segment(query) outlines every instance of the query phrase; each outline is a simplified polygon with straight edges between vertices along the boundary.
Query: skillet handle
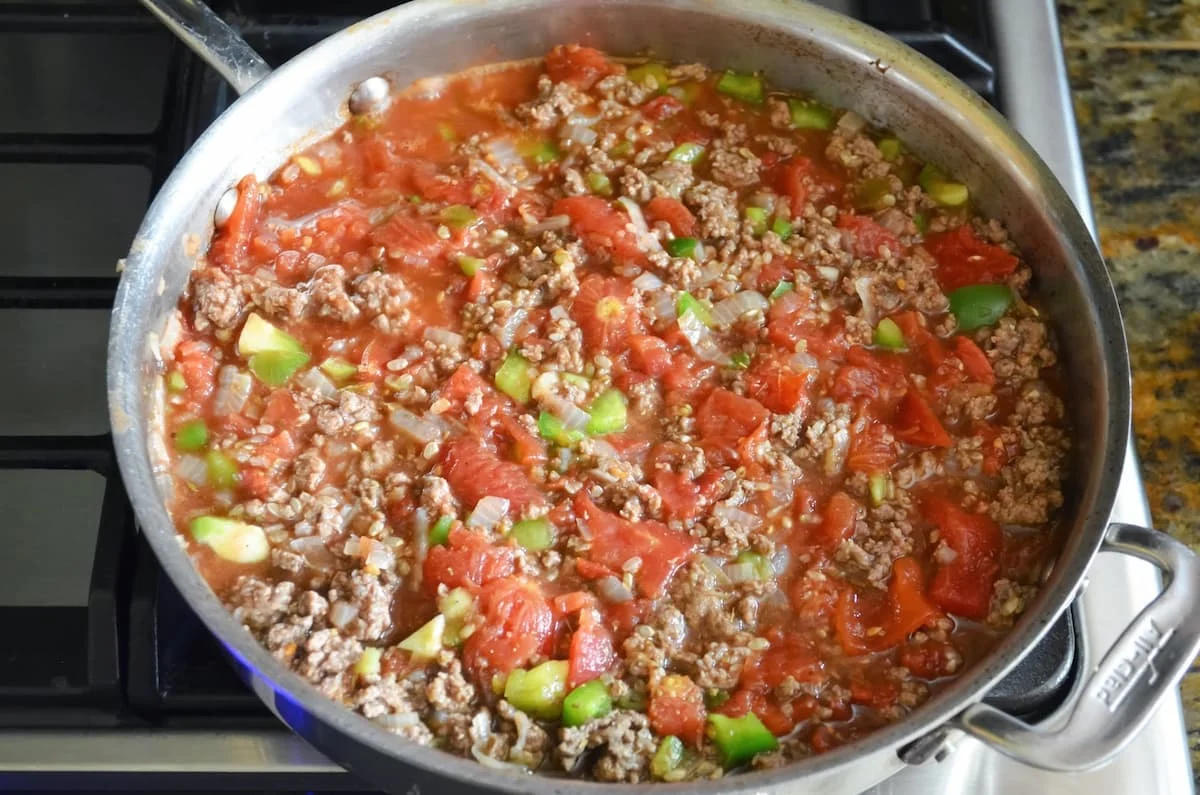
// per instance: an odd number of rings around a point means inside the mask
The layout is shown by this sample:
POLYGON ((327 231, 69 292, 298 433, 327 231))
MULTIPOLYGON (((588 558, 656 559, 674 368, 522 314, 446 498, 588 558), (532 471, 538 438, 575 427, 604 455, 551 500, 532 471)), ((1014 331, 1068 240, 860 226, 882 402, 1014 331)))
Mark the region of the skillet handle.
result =
POLYGON ((264 59, 204 3, 199 0, 141 0, 142 4, 164 23, 172 32, 216 71, 240 96, 270 74, 271 69, 264 59))
POLYGON ((1132 621, 1078 691, 1073 703, 1062 708, 1070 713, 1059 729, 1041 730, 983 703, 970 706, 955 722, 959 728, 1015 760, 1041 769, 1064 772, 1077 772, 1100 766, 1118 754, 1149 720, 1161 698, 1176 687, 1200 649, 1200 558, 1183 544, 1163 532, 1115 522, 1109 526, 1101 550, 1133 555, 1157 565, 1168 579, 1163 592, 1132 621))

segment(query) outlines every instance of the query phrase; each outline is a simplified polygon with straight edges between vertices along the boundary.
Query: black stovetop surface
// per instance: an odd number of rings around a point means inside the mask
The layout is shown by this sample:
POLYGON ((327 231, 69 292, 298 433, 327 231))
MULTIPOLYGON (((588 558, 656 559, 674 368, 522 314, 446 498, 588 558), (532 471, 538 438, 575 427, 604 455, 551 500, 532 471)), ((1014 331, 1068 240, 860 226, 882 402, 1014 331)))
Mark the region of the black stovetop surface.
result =
MULTIPOLYGON (((117 283, 116 267, 150 200, 187 147, 234 97, 224 84, 134 2, 17 2, 0 0, 0 239, 7 241, 0 263, 0 360, 11 374, 0 394, 0 502, 8 519, 0 527, 0 625, 9 630, 0 634, 0 728, 143 726, 225 728, 278 725, 232 673, 214 642, 163 576, 137 530, 116 469, 105 409, 104 366, 108 313, 117 283)), ((996 82, 982 0, 827 0, 896 36, 945 66, 990 101, 996 101, 996 82)), ((392 2, 241 1, 213 3, 274 66, 357 19, 388 7, 392 2)), ((993 702, 1022 715, 1043 714, 1061 698, 1071 677, 1075 635, 1064 621, 1020 669, 992 694, 993 702)))

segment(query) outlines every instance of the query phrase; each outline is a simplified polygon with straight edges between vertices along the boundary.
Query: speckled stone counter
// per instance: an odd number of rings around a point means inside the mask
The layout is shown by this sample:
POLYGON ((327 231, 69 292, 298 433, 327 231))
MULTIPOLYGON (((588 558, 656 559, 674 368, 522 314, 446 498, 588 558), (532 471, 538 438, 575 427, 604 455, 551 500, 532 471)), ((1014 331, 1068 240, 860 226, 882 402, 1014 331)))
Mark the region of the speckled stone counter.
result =
MULTIPOLYGON (((1059 7, 1067 62, 1102 246, 1122 303, 1131 350, 1134 381, 1134 427, 1156 525, 1200 550, 1200 2, 1193 0, 1060 0, 1059 7)), ((1200 665, 1195 664, 1182 689, 1194 769, 1200 773, 1200 665)))

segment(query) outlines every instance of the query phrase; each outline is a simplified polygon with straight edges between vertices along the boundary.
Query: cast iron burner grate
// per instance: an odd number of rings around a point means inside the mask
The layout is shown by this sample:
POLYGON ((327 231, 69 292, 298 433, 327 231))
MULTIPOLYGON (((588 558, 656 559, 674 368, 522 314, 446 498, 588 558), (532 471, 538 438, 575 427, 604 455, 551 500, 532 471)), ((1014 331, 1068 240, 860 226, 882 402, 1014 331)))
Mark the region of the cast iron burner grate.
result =
MULTIPOLYGON (((107 314, 118 281, 112 265, 123 254, 150 199, 188 146, 234 98, 225 85, 131 0, 0 4, 0 52, 9 55, 0 93, 0 235, 15 243, 0 266, 0 357, 11 371, 9 390, 0 391, 0 500, 9 510, 2 532, 18 553, 0 564, 0 622, 10 630, 0 637, 0 727, 93 728, 115 726, 228 729, 278 725, 234 675, 217 645, 165 578, 140 539, 116 470, 104 401, 103 367, 107 314)), ((826 0, 828 4, 891 33, 949 69, 992 103, 998 95, 983 0, 826 0)), ((274 66, 280 64, 320 39, 393 3, 244 0, 214 4, 274 66)), ((1024 718, 1037 718, 1057 706, 1072 682, 1076 637, 1069 614, 1024 663, 993 692, 988 701, 1024 718)))

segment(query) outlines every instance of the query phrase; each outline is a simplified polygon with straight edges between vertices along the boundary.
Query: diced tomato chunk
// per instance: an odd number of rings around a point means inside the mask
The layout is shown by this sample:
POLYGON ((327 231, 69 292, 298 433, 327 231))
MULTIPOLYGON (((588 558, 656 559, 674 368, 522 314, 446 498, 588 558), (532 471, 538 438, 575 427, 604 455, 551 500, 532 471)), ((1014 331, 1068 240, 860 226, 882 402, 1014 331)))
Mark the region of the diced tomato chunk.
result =
POLYGON ((494 545, 480 534, 467 529, 460 524, 456 524, 451 530, 446 545, 434 545, 428 550, 423 566, 423 584, 427 594, 436 595, 440 584, 450 588, 463 586, 477 588, 485 585, 496 579, 511 575, 514 570, 514 552, 511 547, 494 545))
POLYGON ((790 198, 791 218, 801 218, 812 193, 817 193, 818 199, 842 188, 842 180, 837 177, 827 168, 818 164, 808 157, 797 155, 782 163, 779 169, 779 189, 790 198))
POLYGON ((849 453, 846 460, 846 468, 852 472, 861 472, 869 474, 888 472, 897 459, 896 447, 891 431, 883 424, 874 420, 869 420, 863 429, 853 434, 849 453))
POLYGON ((672 358, 668 345, 661 338, 650 335, 636 335, 628 338, 628 345, 630 353, 630 365, 640 372, 656 377, 662 376, 671 366, 672 358))
POLYGON ((930 494, 923 499, 922 505, 925 516, 938 528, 941 540, 955 553, 953 560, 940 565, 934 576, 930 591, 931 599, 946 611, 974 619, 986 618, 999 567, 998 560, 1002 548, 1003 534, 999 526, 986 515, 967 512, 945 496, 930 494))
POLYGON ((616 659, 612 636, 609 630, 605 627, 597 610, 588 606, 580 611, 580 622, 570 642, 568 688, 572 689, 599 677, 611 668, 616 659))
POLYGON ((700 514, 703 506, 700 500, 700 486, 694 479, 683 473, 664 470, 658 470, 653 477, 653 483, 662 500, 664 517, 668 520, 691 520, 700 514))
POLYGON ((664 94, 645 102, 639 109, 646 118, 653 120, 662 120, 670 117, 682 111, 685 107, 682 102, 672 96, 664 94))
POLYGON ((880 599, 877 592, 860 592, 849 586, 843 590, 839 603, 836 627, 838 639, 847 654, 857 655, 887 649, 904 642, 911 633, 935 621, 942 616, 941 610, 925 595, 922 574, 919 563, 912 557, 903 557, 893 563, 887 599, 880 599), (868 628, 881 627, 882 633, 869 633, 868 628))
POLYGON ((948 643, 944 641, 927 640, 920 643, 908 643, 901 648, 898 657, 898 662, 916 676, 932 680, 952 674, 957 670, 957 662, 960 658, 954 648, 948 643), (951 665, 951 660, 955 660, 956 664, 951 665))
POLYGON ((519 465, 501 459, 474 439, 463 437, 454 440, 446 445, 442 460, 442 476, 447 480, 457 496, 466 504, 472 506, 485 496, 495 496, 510 500, 510 511, 518 513, 527 506, 544 503, 544 498, 519 465))
POLYGON ((673 674, 662 677, 651 689, 647 716, 653 729, 660 735, 672 735, 695 747, 699 747, 705 727, 706 711, 701 688, 687 676, 673 674))
POLYGON ((985 242, 978 237, 969 224, 964 224, 952 230, 930 234, 925 238, 924 246, 938 263, 936 277, 944 292, 950 292, 960 287, 976 284, 1001 282, 1014 273, 1019 265, 1017 257, 1001 246, 985 242))
POLYGON ((483 623, 467 638, 462 652, 468 667, 476 674, 476 683, 486 688, 491 688, 491 676, 493 672, 507 673, 529 662, 545 648, 552 635, 554 624, 553 612, 535 583, 521 577, 505 577, 491 582, 482 590, 479 601, 484 618, 483 623))
POLYGON ((952 438, 943 426, 926 399, 915 387, 910 387, 901 400, 896 421, 895 433, 896 437, 911 444, 938 447, 949 447, 953 442, 952 438))
POLYGON ((698 411, 696 428, 705 443, 723 449, 736 449, 740 442, 753 434, 766 423, 769 415, 763 405, 754 399, 741 396, 722 388, 712 391, 698 411))
POLYGON ((294 427, 300 416, 300 412, 296 405, 294 400, 289 392, 285 390, 275 390, 268 400, 261 419, 262 423, 271 425, 278 428, 287 428, 294 427))
POLYGON ((571 315, 580 326, 586 344, 591 350, 611 353, 621 351, 630 335, 640 334, 642 330, 642 321, 632 302, 633 290, 627 280, 593 274, 584 279, 571 307, 571 315))
POLYGON ((372 231, 370 238, 375 245, 382 246, 392 258, 410 258, 405 260, 411 262, 435 256, 445 244, 437 235, 435 226, 429 221, 397 212, 388 220, 372 231))
POLYGON ((188 388, 188 396, 201 399, 207 398, 214 388, 219 363, 208 346, 191 340, 179 343, 176 352, 176 359, 181 373, 188 388))
POLYGON ((785 294, 773 302, 767 314, 768 326, 768 339, 788 351, 796 350, 799 343, 804 343, 804 349, 817 358, 831 358, 845 350, 844 317, 838 309, 826 321, 797 290, 785 294))
POLYGON ((879 258, 881 248, 886 247, 893 257, 901 252, 900 240, 892 232, 867 216, 843 212, 839 217, 836 224, 839 229, 849 233, 848 249, 856 256, 863 258, 879 258))
POLYGON ((255 467, 246 467, 241 470, 238 476, 238 483, 242 491, 249 496, 260 499, 267 499, 274 489, 274 483, 270 473, 266 469, 255 467))
POLYGON ((555 46, 545 57, 546 70, 551 79, 557 82, 568 82, 583 90, 589 89, 602 78, 614 74, 621 74, 625 67, 610 61, 600 50, 576 44, 555 46))
POLYGON ((780 414, 796 413, 803 418, 808 405, 808 394, 809 376, 796 370, 785 361, 775 357, 764 357, 753 366, 746 376, 746 392, 749 397, 755 399, 770 411, 780 414))
POLYGON ((696 234, 697 226, 697 220, 688 208, 681 202, 669 197, 659 196, 649 200, 644 209, 647 220, 653 223, 659 221, 666 222, 677 237, 691 237, 696 234))
POLYGON ((639 593, 648 598, 658 598, 665 592, 668 583, 676 571, 691 555, 696 544, 691 536, 654 521, 632 522, 602 510, 595 506, 581 490, 575 498, 575 512, 582 518, 591 537, 590 557, 595 561, 616 571, 621 571, 625 563, 635 557, 641 559, 641 566, 635 576, 639 593))
POLYGON ((861 506, 852 498, 844 492, 838 491, 831 496, 826 506, 821 523, 813 527, 808 537, 828 549, 833 549, 842 541, 851 537, 854 533, 861 506))
POLYGON ((574 231, 579 235, 585 246, 592 253, 608 252, 615 260, 636 264, 645 264, 646 252, 641 249, 634 235, 628 228, 631 222, 629 216, 613 207, 610 203, 596 196, 572 196, 556 200, 552 209, 553 215, 567 215, 571 220, 574 231))
POLYGON ((503 416, 501 420, 501 426, 511 442, 511 450, 512 458, 519 464, 526 467, 534 466, 543 463, 547 460, 547 451, 545 442, 512 416, 503 416))
POLYGON ((979 383, 989 386, 994 385, 996 380, 994 371, 986 355, 973 340, 968 337, 960 335, 954 338, 954 353, 962 363, 968 376, 979 383))

